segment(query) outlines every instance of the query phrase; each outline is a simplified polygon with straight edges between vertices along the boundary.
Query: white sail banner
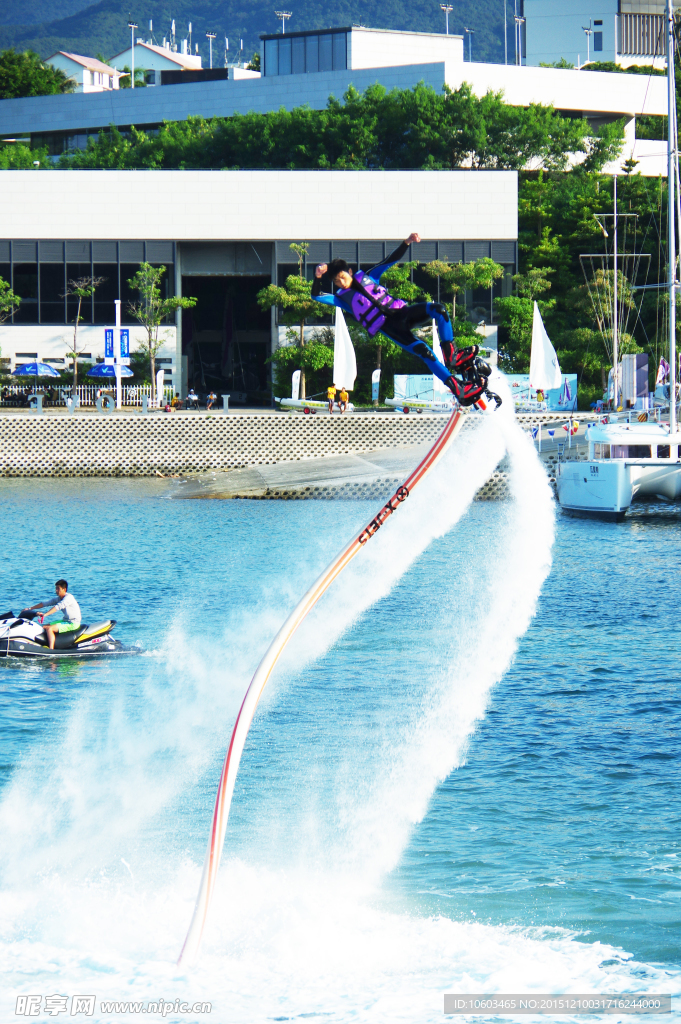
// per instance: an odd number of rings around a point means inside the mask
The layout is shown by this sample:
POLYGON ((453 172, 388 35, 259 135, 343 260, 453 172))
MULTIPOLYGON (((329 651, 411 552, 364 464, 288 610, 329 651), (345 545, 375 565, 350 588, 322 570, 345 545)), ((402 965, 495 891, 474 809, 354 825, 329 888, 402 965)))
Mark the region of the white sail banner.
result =
MULTIPOLYGON (((433 332, 432 341, 432 347, 435 355, 439 362, 444 364, 444 360, 439 337, 436 321, 432 320, 432 327, 433 332)), ((433 374, 433 387, 434 397, 440 394, 450 394, 449 390, 439 377, 433 374)))
POLYGON ((344 388, 349 391, 353 389, 357 373, 356 358, 353 344, 341 309, 336 307, 335 316, 334 364, 333 373, 333 381, 336 388, 344 388))
POLYGON ((557 356, 554 348, 545 329, 538 306, 535 300, 534 306, 530 370, 529 375, 531 388, 546 390, 562 387, 562 375, 557 356))
POLYGON ((292 375, 292 387, 291 400, 299 400, 300 384, 301 374, 301 370, 295 370, 292 375))

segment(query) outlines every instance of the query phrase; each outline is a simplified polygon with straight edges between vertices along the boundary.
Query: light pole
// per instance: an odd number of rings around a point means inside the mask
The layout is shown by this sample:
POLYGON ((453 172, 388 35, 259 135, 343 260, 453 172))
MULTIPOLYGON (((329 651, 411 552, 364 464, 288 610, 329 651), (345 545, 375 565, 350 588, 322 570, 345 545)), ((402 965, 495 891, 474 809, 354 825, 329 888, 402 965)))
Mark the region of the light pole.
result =
POLYGON ((525 18, 516 14, 514 18, 516 30, 516 65, 522 65, 522 38, 521 27, 525 22, 525 18))
POLYGON ((504 42, 505 62, 506 66, 508 62, 508 50, 507 27, 507 0, 503 0, 504 4, 504 42))
POLYGON ((216 37, 216 33, 207 32, 206 37, 209 41, 209 65, 212 70, 212 42, 216 37))
POLYGON ((592 22, 590 18, 590 22, 588 27, 582 26, 583 30, 587 37, 587 63, 591 62, 590 61, 590 38, 592 34, 592 22))
POLYGON ((441 10, 445 13, 446 21, 446 33, 448 36, 449 32, 448 21, 449 13, 453 11, 453 6, 446 4, 440 4, 441 10))
POLYGON ((468 35, 469 63, 472 62, 471 47, 471 38, 475 31, 464 27, 464 32, 468 35))
POLYGON ((137 23, 129 22, 128 26, 131 30, 131 88, 135 88, 135 78, 134 55, 135 43, 134 36, 134 32, 138 27, 137 23))
POLYGON ((275 15, 282 20, 282 34, 285 34, 285 28, 286 20, 292 16, 292 12, 288 11, 275 11, 275 15))

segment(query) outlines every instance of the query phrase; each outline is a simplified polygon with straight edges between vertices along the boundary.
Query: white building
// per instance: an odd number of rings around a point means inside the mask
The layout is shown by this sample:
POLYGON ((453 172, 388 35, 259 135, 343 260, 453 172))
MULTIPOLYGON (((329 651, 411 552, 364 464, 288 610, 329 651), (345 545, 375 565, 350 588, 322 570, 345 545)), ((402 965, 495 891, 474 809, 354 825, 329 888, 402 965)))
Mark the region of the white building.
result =
MULTIPOLYGON (((464 61, 463 37, 423 33, 407 33, 353 27, 263 37, 261 52, 262 77, 243 70, 223 79, 175 84, 172 88, 121 90, 114 95, 52 96, 5 100, 0 105, 0 137, 30 134, 34 145, 46 145, 52 155, 87 145, 88 137, 113 124, 125 129, 132 125, 144 129, 156 129, 163 121, 184 120, 193 115, 210 118, 304 106, 323 110, 332 94, 340 98, 351 85, 361 92, 376 82, 391 88, 410 89, 422 82, 439 92, 446 86, 456 90, 467 82, 479 97, 490 91, 501 92, 509 105, 549 104, 565 115, 587 118, 595 127, 623 118, 627 124, 627 142, 621 160, 636 159, 639 173, 652 175, 667 174, 663 143, 635 139, 635 117, 667 114, 666 82, 661 77, 464 61)), ((158 82, 165 61, 177 69, 179 62, 199 59, 140 42, 135 45, 135 67, 161 68, 149 71, 158 82)), ((112 64, 132 66, 130 48, 112 60, 112 64)), ((550 4, 553 0, 525 0, 529 4, 550 4)), ((187 79, 200 72, 187 68, 187 79)), ((621 161, 608 170, 621 170, 621 161)))
POLYGON ((64 72, 67 77, 75 84, 75 93, 95 93, 118 89, 121 73, 114 67, 106 64, 94 58, 70 53, 63 51, 59 51, 46 59, 45 63, 64 72))
MULTIPOLYGON (((523 56, 527 64, 551 63, 564 59, 578 66, 588 60, 611 61, 627 66, 633 64, 653 64, 662 68, 665 63, 665 0, 569 0, 523 0, 522 11, 525 19, 523 56)), ((681 0, 673 0, 674 9, 681 9, 681 0)))
MULTIPOLYGON (((174 50, 169 42, 163 47, 137 39, 134 48, 134 69, 144 69, 146 85, 161 85, 160 72, 165 71, 201 70, 202 64, 201 58, 198 54, 193 56, 188 51, 187 40, 182 40, 181 51, 174 50)), ((113 57, 110 62, 112 66, 121 70, 125 67, 132 70, 133 64, 133 47, 128 47, 123 51, 113 57)))
MULTIPOLYGON (((23 300, 12 319, 0 325, 0 356, 6 369, 37 358, 65 368, 75 310, 63 296, 68 279, 88 275, 105 278, 91 301, 83 302, 79 334, 84 359, 103 357, 104 327, 114 321, 114 300, 121 298, 124 323, 130 324, 132 350, 144 333, 127 312, 127 303, 135 298, 128 284, 142 261, 167 267, 164 279, 167 293, 197 297, 197 305, 163 328, 167 341, 158 356, 168 381, 185 394, 188 385, 246 392, 253 401, 269 404, 269 357, 279 338, 276 310, 262 312, 255 298, 261 288, 299 270, 290 242, 308 241, 307 276, 312 276, 316 264, 338 256, 366 269, 381 261, 413 230, 423 238, 404 257, 424 263, 437 259, 468 262, 489 255, 506 268, 505 278, 494 285, 494 295, 508 294, 517 264, 517 173, 505 171, 229 171, 57 171, 4 171, 0 196, 0 274, 23 300), (352 202, 337 201, 339 195, 352 195, 352 202)), ((470 307, 492 323, 491 290, 468 295, 470 307)))

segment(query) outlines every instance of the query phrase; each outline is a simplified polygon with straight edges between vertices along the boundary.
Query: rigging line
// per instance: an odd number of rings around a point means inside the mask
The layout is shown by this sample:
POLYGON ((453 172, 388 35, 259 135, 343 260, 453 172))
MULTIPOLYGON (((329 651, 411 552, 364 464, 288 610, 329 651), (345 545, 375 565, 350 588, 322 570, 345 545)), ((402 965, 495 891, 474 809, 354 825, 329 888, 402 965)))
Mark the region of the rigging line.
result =
MULTIPOLYGON (((654 60, 656 56, 661 55, 659 48, 662 32, 661 28, 655 45, 655 52, 653 56, 653 63, 651 66, 651 70, 647 76, 646 88, 644 95, 644 100, 642 106, 642 112, 645 108, 652 77, 652 71, 654 67, 654 60)), ((631 158, 634 159, 636 144, 638 140, 635 135, 631 153, 631 158)))

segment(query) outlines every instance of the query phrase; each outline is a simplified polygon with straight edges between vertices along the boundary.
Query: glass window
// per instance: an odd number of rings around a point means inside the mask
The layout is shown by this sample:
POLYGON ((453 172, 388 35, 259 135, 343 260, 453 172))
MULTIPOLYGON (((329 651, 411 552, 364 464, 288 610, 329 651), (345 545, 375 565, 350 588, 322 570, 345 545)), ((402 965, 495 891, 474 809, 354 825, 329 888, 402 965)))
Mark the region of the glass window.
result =
POLYGON ((93 266, 93 274, 94 278, 101 277, 105 279, 97 288, 94 295, 94 322, 100 324, 114 325, 115 321, 115 309, 114 300, 118 298, 118 267, 116 263, 98 263, 93 266))
POLYGON ((286 75, 291 74, 291 39, 281 39, 279 42, 279 75, 286 75))
POLYGON ((337 33, 332 36, 333 44, 333 70, 339 70, 346 69, 347 64, 346 55, 346 33, 337 33))
POLYGON ((278 40, 265 40, 265 68, 264 72, 266 76, 275 75, 279 75, 278 64, 278 40))
POLYGON ((305 37, 295 37, 291 39, 292 45, 292 74, 301 74, 305 73, 305 37))
POLYGON ((65 323, 65 302, 63 297, 65 292, 65 269, 63 263, 41 263, 40 268, 40 323, 65 323))
POLYGON ((657 445, 657 458, 663 458, 670 459, 670 445, 657 445))
POLYGON ((147 85, 156 85, 156 70, 147 70, 145 73, 145 81, 147 85))
POLYGON ((38 323, 38 270, 37 263, 15 263, 13 267, 13 290, 23 300, 20 306, 14 313, 14 323, 38 323))
POLYGON ((307 73, 316 72, 319 70, 319 37, 316 35, 305 37, 305 55, 306 69, 307 73))
POLYGON ((0 278, 5 281, 9 284, 11 281, 11 263, 0 263, 0 278))
POLYGON ((332 41, 331 35, 325 34, 319 36, 319 72, 329 71, 333 70, 332 41))
MULTIPOLYGON (((90 278, 92 272, 90 263, 67 263, 66 269, 67 285, 72 281, 76 281, 83 278, 90 278)), ((80 314, 81 318, 80 323, 85 324, 92 324, 92 298, 84 298, 81 303, 80 314)), ((67 322, 73 323, 78 313, 78 298, 70 295, 67 300, 67 322)))
POLYGON ((593 36, 594 40, 594 51, 603 51, 603 32, 594 32, 593 36))

